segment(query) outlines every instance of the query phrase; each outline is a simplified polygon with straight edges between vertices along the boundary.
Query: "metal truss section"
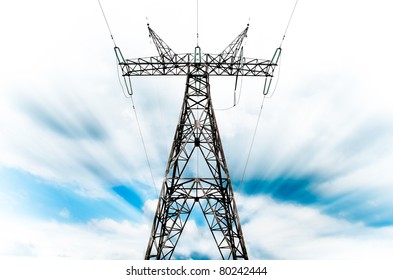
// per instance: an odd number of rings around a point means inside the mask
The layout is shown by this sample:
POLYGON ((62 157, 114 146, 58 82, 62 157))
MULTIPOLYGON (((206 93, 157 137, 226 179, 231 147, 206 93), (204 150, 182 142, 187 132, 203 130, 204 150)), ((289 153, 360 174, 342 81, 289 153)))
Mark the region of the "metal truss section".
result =
POLYGON ((148 24, 149 36, 153 41, 158 51, 161 63, 165 64, 166 63, 172 63, 175 61, 173 60, 176 55, 174 51, 154 32, 150 27, 148 24))
POLYGON ((220 55, 219 58, 221 63, 233 63, 236 57, 238 57, 240 51, 240 57, 242 57, 243 56, 242 51, 242 45, 243 41, 247 36, 248 29, 248 25, 247 24, 247 28, 242 31, 224 50, 220 55))
MULTIPOLYGON (((198 45, 193 53, 177 54, 148 26, 149 34, 158 50, 158 56, 128 60, 124 58, 119 48, 115 46, 115 52, 124 77, 141 76, 182 75, 187 77, 184 98, 180 116, 169 157, 150 237, 146 252, 145 259, 170 259, 176 256, 175 249, 194 207, 200 207, 222 259, 248 259, 247 252, 235 202, 229 172, 227 166, 210 95, 209 76, 258 76, 267 78, 265 84, 264 95, 268 91, 273 73, 282 49, 277 49, 272 60, 243 58, 243 40, 247 36, 248 26, 218 55, 202 54, 198 45)), ((131 82, 125 79, 128 92, 132 95, 131 82)))
POLYGON ((120 65, 122 70, 123 76, 142 76, 165 75, 172 76, 183 75, 187 75, 191 68, 195 68, 196 64, 200 64, 197 69, 200 69, 200 74, 207 73, 212 76, 232 76, 236 75, 241 76, 258 76, 269 77, 273 76, 273 70, 277 65, 268 60, 244 58, 237 57, 230 62, 223 62, 224 59, 222 55, 203 54, 201 55, 202 59, 200 63, 195 63, 196 57, 194 54, 189 53, 187 54, 177 54, 173 57, 171 62, 162 63, 162 57, 159 56, 155 57, 140 58, 132 60, 126 60, 126 62, 121 62, 120 65))
POLYGON ((154 219, 152 231, 146 254, 144 259, 171 259, 179 239, 194 207, 200 207, 220 253, 222 259, 248 259, 247 253, 234 198, 229 173, 227 167, 210 96, 209 75, 199 75, 199 70, 195 70, 194 73, 189 73, 187 77, 186 89, 181 114, 174 138, 156 213, 154 219))
POLYGON ((173 75, 186 75, 191 72, 198 71, 198 74, 202 75, 206 73, 212 76, 250 76, 273 77, 274 68, 277 66, 277 61, 272 60, 244 58, 241 44, 247 35, 248 27, 241 32, 232 43, 229 44, 221 54, 202 54, 197 46, 195 53, 177 54, 148 26, 150 36, 154 42, 160 56, 124 60, 118 53, 117 53, 123 76, 136 76, 173 75))

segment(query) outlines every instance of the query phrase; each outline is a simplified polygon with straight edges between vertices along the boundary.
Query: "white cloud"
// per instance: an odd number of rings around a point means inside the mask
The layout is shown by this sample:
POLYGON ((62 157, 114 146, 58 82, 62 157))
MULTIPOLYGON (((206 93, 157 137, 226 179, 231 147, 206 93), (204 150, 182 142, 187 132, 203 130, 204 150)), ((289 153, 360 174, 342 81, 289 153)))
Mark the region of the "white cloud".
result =
POLYGON ((0 255, 17 256, 31 256, 43 258, 62 258, 85 259, 143 259, 149 231, 148 226, 141 224, 136 224, 126 221, 119 222, 109 219, 102 219, 92 220, 86 224, 66 224, 54 221, 44 221, 19 218, 13 220, 7 219, 2 219, 2 228, 7 228, 7 231, 3 231, 0 235, 0 255))
POLYGON ((67 208, 63 208, 59 213, 59 216, 63 218, 67 218, 66 219, 70 218, 70 214, 71 215, 69 210, 67 208))
MULTIPOLYGON (((43 258, 103 259, 143 259, 150 234, 153 215, 157 201, 148 200, 145 204, 142 222, 138 223, 127 221, 117 221, 108 218, 98 219, 93 219, 85 223, 64 223, 57 221, 47 221, 12 215, 2 215, 1 224, 2 228, 7 228, 7 231, 2 231, 0 235, 0 256, 31 256, 43 258)), ((177 248, 176 255, 186 257, 196 252, 203 255, 218 258, 218 251, 212 249, 215 245, 209 231, 198 227, 192 219, 187 225, 177 248)), ((66 208, 59 213, 65 219, 70 213, 66 208)))
POLYGON ((187 257, 191 258, 192 255, 200 255, 198 256, 204 258, 208 257, 212 259, 220 259, 221 257, 218 249, 215 243, 210 231, 207 226, 197 226, 194 220, 189 220, 186 225, 182 234, 180 238, 174 254, 177 256, 187 257))
POLYGON ((393 254, 391 250, 393 244, 393 227, 379 228, 370 228, 360 223, 352 223, 322 214, 319 209, 286 203, 278 203, 269 198, 263 196, 247 197, 240 196, 238 200, 240 212, 240 217, 243 222, 243 229, 248 247, 250 257, 256 259, 327 259, 393 259, 393 254))
MULTIPOLYGON (((393 245, 392 235, 393 227, 377 228, 369 228, 360 223, 350 223, 344 220, 335 219, 320 213, 317 209, 285 203, 278 203, 264 196, 257 196, 252 198, 240 196, 238 200, 239 211, 250 259, 392 259, 393 255, 390 249, 393 245)), ((144 223, 137 223, 126 221, 115 221, 111 219, 94 219, 84 224, 65 224, 54 221, 43 221, 10 216, 2 218, 2 228, 8 228, 0 234, 0 255, 25 256, 85 259, 143 259, 151 228, 150 214, 145 216, 144 223)), ((206 227, 198 227, 194 221, 190 220, 186 226, 176 249, 177 256, 190 256, 194 253, 213 258, 219 258, 217 249, 210 232, 206 227)))

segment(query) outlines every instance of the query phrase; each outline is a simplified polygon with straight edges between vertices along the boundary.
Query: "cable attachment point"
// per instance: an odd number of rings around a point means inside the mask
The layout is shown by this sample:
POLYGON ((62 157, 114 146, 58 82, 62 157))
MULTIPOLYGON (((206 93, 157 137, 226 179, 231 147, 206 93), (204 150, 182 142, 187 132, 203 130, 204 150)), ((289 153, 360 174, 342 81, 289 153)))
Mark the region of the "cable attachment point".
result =
POLYGON ((270 78, 266 77, 265 80, 263 92, 263 95, 267 95, 269 92, 272 81, 273 76, 274 72, 275 69, 278 64, 278 61, 280 57, 282 50, 281 47, 277 48, 270 62, 271 71, 270 76, 270 78))
POLYGON ((122 54, 120 49, 116 46, 114 49, 118 63, 122 70, 122 74, 124 81, 125 86, 127 91, 128 96, 132 96, 133 94, 132 86, 130 76, 126 76, 127 72, 127 67, 128 67, 124 58, 122 54))

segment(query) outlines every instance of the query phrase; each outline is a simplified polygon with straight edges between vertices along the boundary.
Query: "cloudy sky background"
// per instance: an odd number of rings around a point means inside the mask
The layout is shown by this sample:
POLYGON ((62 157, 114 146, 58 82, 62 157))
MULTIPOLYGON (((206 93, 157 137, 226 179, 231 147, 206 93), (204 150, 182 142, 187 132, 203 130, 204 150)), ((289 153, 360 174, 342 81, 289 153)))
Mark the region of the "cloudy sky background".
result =
MULTIPOLYGON (((124 97, 119 83, 113 46, 97 1, 28 1, 18 0, 0 4, 0 32, 2 39, 0 58, 0 219, 0 255, 79 258, 86 259, 143 259, 154 211, 181 104, 185 77, 133 78, 134 99, 154 177, 153 185, 130 100, 124 97)), ((238 208, 250 257, 256 259, 393 259, 393 122, 391 74, 393 41, 391 37, 391 4, 387 1, 322 1, 300 0, 284 43, 278 85, 273 97, 266 99, 242 187, 240 183, 262 99, 263 79, 243 78, 240 103, 234 109, 216 112, 225 152, 237 196, 238 208)), ((265 1, 215 1, 199 0, 200 46, 204 52, 219 53, 250 23, 244 56, 270 59, 281 40, 295 1, 291 0, 265 1)), ((101 1, 117 44, 127 58, 154 56, 156 51, 148 36, 145 20, 177 53, 192 52, 196 44, 196 1, 101 1)), ((190 220, 176 250, 177 258, 214 258, 213 242, 209 232, 197 222, 190 220)), ((215 109, 232 106, 234 78, 212 78, 212 94, 215 109)))

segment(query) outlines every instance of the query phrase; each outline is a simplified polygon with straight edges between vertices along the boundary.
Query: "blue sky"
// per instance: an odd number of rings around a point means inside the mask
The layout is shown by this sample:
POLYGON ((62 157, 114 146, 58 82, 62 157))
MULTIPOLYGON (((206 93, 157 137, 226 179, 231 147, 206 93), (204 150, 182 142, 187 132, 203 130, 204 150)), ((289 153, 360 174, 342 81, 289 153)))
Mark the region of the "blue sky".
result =
MULTIPOLYGON (((154 182, 150 175, 131 102, 123 96, 117 74, 115 55, 98 3, 74 1, 59 3, 43 0, 33 2, 20 0, 0 5, 0 30, 7 43, 1 46, 0 87, 0 218, 3 230, 0 234, 0 255, 97 259, 142 259, 144 254, 169 151, 182 100, 184 77, 133 78, 134 100, 151 164, 154 182)), ((393 259, 393 172, 393 116, 390 78, 393 41, 388 35, 393 23, 389 13, 391 6, 385 1, 300 1, 284 42, 278 86, 274 95, 266 99, 243 183, 241 181, 262 98, 263 79, 242 79, 240 104, 231 110, 217 110, 216 115, 236 195, 241 220, 250 257, 256 259, 393 259)), ((270 59, 280 42, 295 1, 243 1, 241 5, 219 0, 215 2, 200 0, 199 41, 202 51, 218 53, 250 23, 244 56, 270 59)), ((178 53, 192 52, 196 43, 196 2, 166 1, 102 1, 114 36, 125 57, 130 58, 156 55, 156 50, 148 37, 146 22, 178 53), (174 6, 178 12, 178 17, 168 17, 174 6)), ((210 235, 197 212, 189 222, 177 249, 177 258, 217 258, 210 235)), ((212 78, 211 90, 215 109, 226 108, 232 104, 234 79, 212 78)))

